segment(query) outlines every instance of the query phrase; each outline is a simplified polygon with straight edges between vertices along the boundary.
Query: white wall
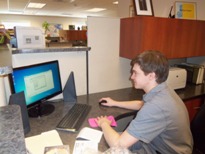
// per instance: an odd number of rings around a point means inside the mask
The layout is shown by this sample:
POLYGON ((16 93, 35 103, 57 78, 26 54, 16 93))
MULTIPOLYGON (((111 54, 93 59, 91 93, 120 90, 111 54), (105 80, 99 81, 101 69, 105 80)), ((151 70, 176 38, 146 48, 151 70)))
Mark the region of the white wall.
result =
POLYGON ((129 80, 130 70, 130 60, 119 57, 119 44, 120 18, 103 18, 89 17, 88 20, 88 45, 92 48, 89 54, 90 58, 89 66, 90 72, 90 92, 93 93, 118 89, 126 88, 132 86, 129 80))

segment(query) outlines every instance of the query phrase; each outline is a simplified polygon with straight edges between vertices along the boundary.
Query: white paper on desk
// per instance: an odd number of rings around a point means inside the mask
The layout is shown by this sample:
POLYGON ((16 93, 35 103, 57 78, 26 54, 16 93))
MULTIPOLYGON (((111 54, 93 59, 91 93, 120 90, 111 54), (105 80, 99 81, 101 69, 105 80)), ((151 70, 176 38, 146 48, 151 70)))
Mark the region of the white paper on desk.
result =
POLYGON ((100 141, 103 133, 101 133, 103 132, 95 129, 94 129, 86 127, 84 127, 79 133, 77 137, 76 138, 75 144, 74 147, 73 154, 82 154, 97 153, 98 151, 98 144, 100 141))
POLYGON ((75 143, 73 151, 73 154, 84 154, 97 153, 98 151, 98 143, 96 142, 85 140, 87 141, 83 140, 76 140, 75 143))
POLYGON ((52 131, 45 132, 39 135, 34 136, 25 138, 26 147, 29 151, 30 152, 32 153, 30 154, 43 154, 44 152, 44 148, 50 146, 52 146, 63 145, 63 144, 57 131, 56 130, 52 130, 52 131))
POLYGON ((94 129, 86 127, 84 127, 79 133, 76 139, 78 140, 82 139, 87 140, 98 143, 100 142, 102 135, 103 134, 102 131, 101 131, 94 129))

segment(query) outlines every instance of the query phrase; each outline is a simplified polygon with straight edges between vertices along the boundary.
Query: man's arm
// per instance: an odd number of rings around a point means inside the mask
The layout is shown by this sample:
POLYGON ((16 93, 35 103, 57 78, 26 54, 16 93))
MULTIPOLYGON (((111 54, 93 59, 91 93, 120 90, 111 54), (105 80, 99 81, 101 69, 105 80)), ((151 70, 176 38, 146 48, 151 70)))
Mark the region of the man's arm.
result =
POLYGON ((110 125, 111 122, 108 120, 106 116, 105 117, 101 116, 102 117, 98 117, 96 121, 100 127, 101 127, 104 134, 104 136, 107 142, 110 147, 122 147, 127 148, 129 147, 138 141, 138 139, 132 136, 126 131, 125 131, 121 134, 120 134, 113 129, 110 125))
POLYGON ((140 100, 126 101, 116 101, 108 97, 104 98, 101 98, 100 101, 105 100, 106 102, 107 103, 102 103, 102 105, 107 106, 113 106, 122 108, 134 110, 138 110, 143 106, 144 102, 140 100))

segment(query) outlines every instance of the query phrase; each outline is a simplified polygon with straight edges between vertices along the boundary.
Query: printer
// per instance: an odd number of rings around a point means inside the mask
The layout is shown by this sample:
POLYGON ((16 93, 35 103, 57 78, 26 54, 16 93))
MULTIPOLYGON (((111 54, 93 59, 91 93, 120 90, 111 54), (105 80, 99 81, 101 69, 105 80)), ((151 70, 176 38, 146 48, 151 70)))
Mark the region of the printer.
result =
POLYGON ((169 72, 169 73, 166 83, 167 83, 169 87, 173 88, 174 90, 184 88, 186 85, 187 76, 187 72, 186 69, 175 67, 170 67, 169 72))
POLYGON ((19 26, 15 26, 14 29, 16 40, 16 44, 17 48, 25 49, 26 47, 27 49, 34 48, 45 48, 45 37, 43 32, 41 28, 37 27, 29 27, 19 26))

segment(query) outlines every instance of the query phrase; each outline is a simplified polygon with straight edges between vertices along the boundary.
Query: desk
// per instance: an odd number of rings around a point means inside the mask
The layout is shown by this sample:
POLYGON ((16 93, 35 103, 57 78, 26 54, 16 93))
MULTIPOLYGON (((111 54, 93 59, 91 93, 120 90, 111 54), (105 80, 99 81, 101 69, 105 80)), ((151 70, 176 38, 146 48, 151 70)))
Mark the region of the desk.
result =
MULTIPOLYGON (((128 110, 114 107, 100 107, 98 103, 98 100, 103 97, 110 97, 116 100, 123 101, 127 100, 142 99, 142 95, 145 93, 141 90, 136 90, 132 88, 127 88, 125 89, 117 90, 99 93, 80 96, 78 98, 78 102, 81 103, 85 103, 89 104, 93 107, 92 108, 86 119, 91 118, 96 117, 102 115, 110 115, 117 116, 124 113, 129 112, 132 110, 128 110)), ((62 101, 60 102, 52 103, 54 104, 56 108, 54 112, 51 115, 40 118, 41 119, 35 118, 30 118, 31 131, 25 136, 27 137, 40 134, 40 133, 48 131, 56 128, 56 126, 58 123, 67 112, 72 105, 64 103, 62 101)), ((201 97, 205 96, 205 91, 204 84, 200 85, 187 85, 186 89, 176 90, 176 91, 183 100, 192 99, 196 97, 201 97), (194 94, 193 91, 197 91, 194 94)), ((58 131, 64 145, 69 145, 72 152, 74 144, 75 143, 75 139, 78 133, 72 133, 68 132, 58 131)), ((99 150, 103 152, 109 148, 103 136, 102 138, 99 145, 99 150)), ((85 120, 81 127, 82 128, 88 126, 89 126, 87 120, 85 120)), ((100 128, 95 128, 98 129, 100 128)))
MULTIPOLYGON (((129 100, 134 99, 133 96, 132 92, 133 94, 132 88, 127 88, 129 89, 125 89, 107 92, 100 93, 81 96, 78 97, 78 102, 81 103, 85 103, 89 104, 93 107, 92 108, 87 117, 87 119, 90 118, 96 117, 102 115, 110 115, 117 116, 124 113, 131 111, 129 110, 112 107, 100 107, 98 103, 98 100, 102 97, 107 97, 109 96, 117 100, 129 100)), ((55 111, 51 114, 47 116, 39 118, 30 118, 30 122, 31 130, 26 136, 27 137, 40 134, 40 133, 48 131, 56 128, 56 126, 58 123, 71 107, 72 105, 68 103, 63 103, 63 101, 59 101, 61 102, 57 102, 53 103, 55 107, 55 111)), ((64 145, 69 145, 71 150, 72 152, 75 141, 75 139, 78 134, 79 133, 74 133, 62 131, 58 131, 64 145)), ((99 145, 99 149, 100 151, 104 151, 108 149, 109 148, 104 139, 104 137, 102 137, 102 138, 99 145)), ((85 127, 89 125, 87 120, 85 120, 82 125, 81 128, 85 127)), ((141 98, 142 94, 142 92, 138 92, 140 93, 135 94, 135 98, 136 97, 141 98)), ((95 128, 98 129, 100 128, 95 128)))

